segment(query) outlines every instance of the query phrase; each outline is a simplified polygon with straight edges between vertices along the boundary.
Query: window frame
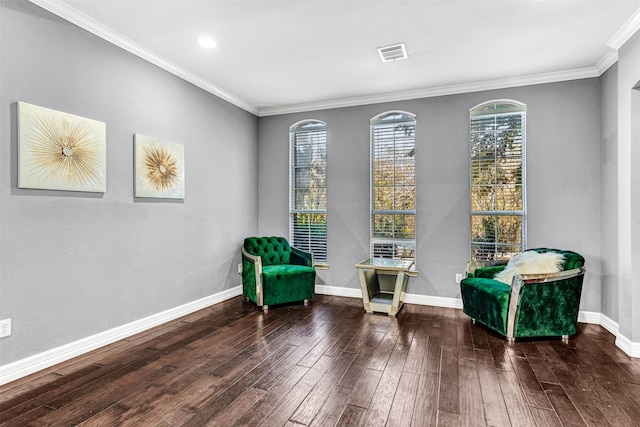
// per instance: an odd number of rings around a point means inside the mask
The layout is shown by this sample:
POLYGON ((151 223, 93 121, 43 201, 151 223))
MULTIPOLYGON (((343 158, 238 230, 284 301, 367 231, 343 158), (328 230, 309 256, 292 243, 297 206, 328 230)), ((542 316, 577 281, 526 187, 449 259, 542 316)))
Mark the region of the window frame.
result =
MULTIPOLYGON (((496 99, 481 103, 469 110, 469 167, 470 175, 469 179, 470 197, 470 251, 471 259, 479 261, 497 260, 509 258, 516 253, 521 252, 527 247, 527 208, 526 185, 526 121, 527 105, 519 101, 508 99, 496 99), (474 210, 474 182, 474 161, 473 157, 474 151, 474 121, 489 118, 493 118, 496 123, 496 128, 493 132, 498 135, 497 123, 499 119, 515 115, 520 116, 520 125, 518 129, 520 133, 519 157, 520 165, 520 184, 512 182, 504 184, 498 183, 498 157, 494 146, 495 161, 491 172, 495 178, 493 184, 475 184, 479 186, 493 186, 493 195, 497 196, 502 192, 498 190, 503 185, 503 191, 506 186, 521 186, 521 196, 520 203, 521 209, 496 209, 497 202, 493 201, 494 209, 480 210, 474 210), (500 217, 509 217, 521 217, 519 238, 520 242, 514 241, 500 241, 496 228, 500 221, 500 217), (474 238, 474 218, 483 216, 496 218, 493 226, 495 237, 493 241, 481 241, 474 238), (485 251, 488 246, 494 247, 491 251, 485 251), (477 248, 486 247, 481 251, 477 248)), ((484 135, 490 132, 484 129, 484 135)))
MULTIPOLYGON (((327 233, 327 162, 328 134, 326 122, 315 119, 303 119, 289 126, 289 152, 290 156, 289 169, 289 239, 292 246, 313 254, 315 268, 328 268, 327 233), (315 187, 324 189, 324 208, 317 209, 309 208, 297 208, 296 190, 305 187, 297 187, 297 176, 296 171, 304 167, 296 163, 296 146, 298 134, 306 133, 314 134, 324 131, 324 163, 323 167, 324 175, 320 178, 324 183, 324 187, 315 187), (305 245, 300 245, 300 229, 296 229, 295 217, 300 214, 324 215, 324 233, 317 234, 319 229, 315 229, 315 236, 311 236, 314 227, 319 225, 309 221, 307 241, 305 245)), ((312 167, 310 162, 308 168, 312 167)))
MULTIPOLYGON (((371 258, 380 258, 380 249, 376 250, 376 245, 391 245, 392 255, 383 254, 383 258, 402 259, 409 259, 415 262, 416 258, 416 154, 416 142, 417 122, 416 115, 407 111, 395 110, 390 110, 377 115, 370 120, 370 248, 369 253, 371 258), (375 159, 376 129, 384 125, 406 123, 413 126, 412 144, 413 158, 412 166, 413 170, 413 192, 413 209, 376 209, 376 190, 379 186, 375 185, 375 159), (397 215, 411 215, 413 223, 413 237, 408 238, 396 237, 376 237, 376 215, 392 215, 394 227, 393 233, 395 233, 395 219, 397 215), (401 116, 397 118, 389 118, 393 116, 401 116)), ((395 134, 394 137, 394 158, 393 162, 394 174, 394 205, 395 203, 395 189, 401 186, 395 185, 395 169, 396 165, 395 150, 395 134)))

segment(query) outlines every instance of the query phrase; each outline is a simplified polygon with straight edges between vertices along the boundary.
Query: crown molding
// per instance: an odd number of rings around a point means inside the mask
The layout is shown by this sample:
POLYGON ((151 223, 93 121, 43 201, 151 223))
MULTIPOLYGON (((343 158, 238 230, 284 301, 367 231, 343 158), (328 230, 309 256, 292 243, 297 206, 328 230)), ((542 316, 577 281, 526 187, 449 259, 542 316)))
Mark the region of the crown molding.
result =
POLYGON ((206 91, 215 95, 236 106, 257 116, 258 111, 250 104, 244 100, 235 96, 195 74, 168 60, 101 23, 63 2, 59 0, 28 0, 32 3, 109 42, 145 60, 206 91))
POLYGON ((312 111, 372 104, 442 96, 475 92, 541 84, 595 77, 599 77, 601 73, 594 67, 589 67, 578 69, 517 77, 454 85, 443 86, 416 90, 384 94, 310 103, 279 107, 260 108, 257 113, 260 117, 312 111))
POLYGON ((516 77, 419 89, 408 91, 299 104, 271 107, 257 107, 219 87, 148 49, 79 11, 60 0, 27 0, 32 3, 143 59, 248 112, 260 117, 366 105, 492 90, 598 77, 617 61, 617 49, 625 43, 640 27, 640 9, 621 27, 607 44, 613 50, 609 52, 593 67, 516 77))
POLYGON ((611 38, 606 44, 613 49, 617 50, 621 48, 640 28, 640 7, 622 26, 611 38))
POLYGON ((594 67, 599 76, 603 74, 614 64, 618 61, 618 50, 611 49, 594 67))

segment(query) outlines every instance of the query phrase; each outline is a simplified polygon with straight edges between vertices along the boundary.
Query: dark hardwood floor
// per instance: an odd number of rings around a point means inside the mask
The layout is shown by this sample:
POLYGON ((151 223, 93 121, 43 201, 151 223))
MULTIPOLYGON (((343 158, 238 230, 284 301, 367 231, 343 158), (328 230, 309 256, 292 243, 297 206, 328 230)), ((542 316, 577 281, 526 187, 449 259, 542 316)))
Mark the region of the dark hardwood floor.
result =
POLYGON ((265 315, 240 296, 0 387, 0 426, 168 426, 256 426, 435 426, 640 426, 640 360, 630 358, 614 346, 614 337, 600 326, 580 324, 579 333, 566 344, 557 339, 510 343, 481 326, 473 324, 461 310, 412 305, 404 306, 397 318, 365 314, 359 299, 317 295, 307 308, 300 304, 274 307, 265 315))

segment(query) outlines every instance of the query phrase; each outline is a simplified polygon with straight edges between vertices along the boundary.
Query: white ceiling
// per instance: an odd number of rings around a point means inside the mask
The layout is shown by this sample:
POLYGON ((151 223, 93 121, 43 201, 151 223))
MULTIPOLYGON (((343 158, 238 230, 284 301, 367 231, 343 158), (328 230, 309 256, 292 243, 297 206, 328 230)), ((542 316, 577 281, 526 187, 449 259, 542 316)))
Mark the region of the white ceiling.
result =
POLYGON ((597 76, 607 69, 617 58, 615 49, 640 27, 640 0, 387 0, 383 1, 329 0, 30 0, 35 3, 255 114, 264 115, 367 103, 597 76), (382 63, 375 48, 399 42, 405 43, 410 58, 396 62, 382 63), (208 34, 218 42, 218 49, 206 50, 197 45, 198 37, 208 34))

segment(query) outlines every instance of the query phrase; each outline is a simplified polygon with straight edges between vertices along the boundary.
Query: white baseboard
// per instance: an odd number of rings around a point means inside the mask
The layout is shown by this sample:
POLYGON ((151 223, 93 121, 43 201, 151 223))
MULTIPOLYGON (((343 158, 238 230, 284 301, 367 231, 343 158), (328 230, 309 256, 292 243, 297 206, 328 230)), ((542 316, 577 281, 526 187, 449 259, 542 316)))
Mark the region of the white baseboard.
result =
POLYGON ((355 298, 362 298, 361 290, 360 289, 340 287, 331 286, 323 285, 316 285, 315 288, 316 293, 326 295, 339 296, 355 298))
POLYGON ((593 312, 580 311, 578 319, 579 322, 597 324, 601 326, 616 337, 615 345, 631 357, 640 358, 640 343, 631 341, 619 332, 619 324, 611 319, 607 316, 601 313, 593 312))
POLYGON ((578 318, 578 322, 584 323, 595 324, 601 324, 602 319, 602 315, 601 313, 585 311, 579 311, 578 318))
POLYGON ((17 361, 0 367, 0 385, 2 385, 96 349, 170 321, 242 294, 242 286, 235 287, 215 294, 144 318, 79 340, 17 361))
MULTIPOLYGON (((462 300, 459 298, 450 298, 430 296, 414 294, 406 294, 405 299, 405 303, 452 308, 462 308, 462 300)), ((323 285, 316 285, 316 293, 327 295, 348 297, 357 298, 362 298, 361 289, 329 286, 323 285)))
POLYGON ((405 301, 406 303, 413 304, 433 306, 439 307, 452 308, 462 309, 462 298, 452 298, 432 296, 423 295, 415 294, 406 294, 405 301))
MULTIPOLYGON (((640 358, 640 343, 632 341, 620 334, 618 324, 603 314, 598 312, 580 311, 578 317, 578 322, 601 325, 616 337, 615 345, 631 357, 640 358)), ((415 294, 406 294, 405 303, 462 309, 463 307, 461 298, 453 298, 439 297, 415 294)), ((361 290, 359 289, 316 285, 316 291, 320 294, 361 298, 361 290)))
POLYGON ((635 358, 640 358, 640 342, 633 342, 626 337, 618 333, 615 343, 617 347, 618 347, 628 355, 635 358))
MULTIPOLYGON (((242 285, 147 317, 121 326, 17 361, 0 367, 0 385, 5 384, 96 349, 170 321, 242 294, 242 285)), ((594 312, 580 311, 578 321, 584 323, 600 324, 616 337, 616 346, 630 356, 640 358, 640 343, 632 341, 619 333, 619 325, 601 313, 594 312)), ((406 294, 405 303, 462 309, 462 300, 458 298, 451 298, 430 296, 414 294, 406 294)), ((316 285, 316 293, 321 294, 357 298, 362 298, 360 289, 349 288, 320 285, 316 285)))

